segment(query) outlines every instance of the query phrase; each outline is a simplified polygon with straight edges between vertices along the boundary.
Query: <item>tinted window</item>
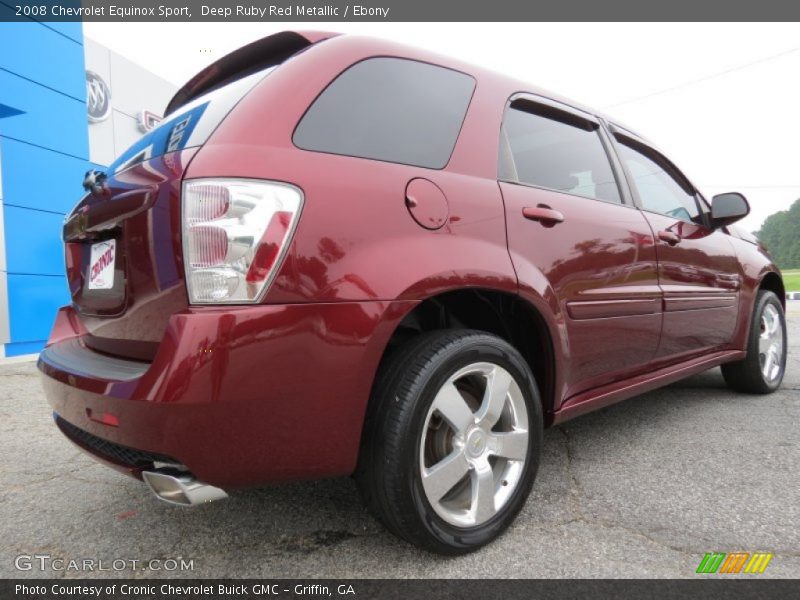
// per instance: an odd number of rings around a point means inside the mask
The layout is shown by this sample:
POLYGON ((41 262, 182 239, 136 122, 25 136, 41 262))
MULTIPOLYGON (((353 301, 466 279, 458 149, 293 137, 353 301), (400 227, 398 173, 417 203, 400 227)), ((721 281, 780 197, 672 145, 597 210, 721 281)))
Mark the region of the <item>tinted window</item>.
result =
POLYGON ((431 168, 444 168, 453 150, 475 86, 473 78, 462 73, 440 67, 408 60, 392 58, 374 58, 357 63, 337 77, 313 103, 295 130, 293 141, 298 147, 309 150, 367 158, 431 168))
POLYGON ((653 153, 650 157, 622 140, 618 147, 621 159, 626 167, 639 196, 642 206, 646 210, 684 220, 700 222, 699 212, 693 191, 688 188, 688 183, 680 184, 678 178, 678 174, 671 174, 674 169, 665 161, 653 153))
POLYGON ((618 187, 607 155, 595 126, 578 120, 568 123, 566 114, 563 120, 556 118, 560 111, 551 111, 543 107, 540 111, 551 112, 551 116, 518 109, 512 105, 505 115, 501 144, 501 159, 500 178, 507 178, 510 170, 513 174, 512 179, 524 183, 606 201, 621 203, 618 187), (502 165, 504 148, 509 149, 514 165, 502 165))

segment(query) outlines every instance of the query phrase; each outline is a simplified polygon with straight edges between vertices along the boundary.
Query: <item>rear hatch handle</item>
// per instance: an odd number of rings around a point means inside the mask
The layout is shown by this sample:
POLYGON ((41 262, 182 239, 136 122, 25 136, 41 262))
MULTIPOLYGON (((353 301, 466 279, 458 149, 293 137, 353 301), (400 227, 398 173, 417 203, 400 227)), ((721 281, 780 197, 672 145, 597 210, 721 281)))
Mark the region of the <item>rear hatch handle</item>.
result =
MULTIPOLYGON (((117 194, 112 198, 103 198, 94 204, 87 204, 88 197, 84 199, 66 220, 63 229, 63 240, 66 242, 93 238, 99 232, 112 229, 125 220, 148 209, 152 203, 155 196, 151 190, 145 189, 137 189, 117 194)), ((96 197, 100 194, 93 194, 92 197, 96 197)))

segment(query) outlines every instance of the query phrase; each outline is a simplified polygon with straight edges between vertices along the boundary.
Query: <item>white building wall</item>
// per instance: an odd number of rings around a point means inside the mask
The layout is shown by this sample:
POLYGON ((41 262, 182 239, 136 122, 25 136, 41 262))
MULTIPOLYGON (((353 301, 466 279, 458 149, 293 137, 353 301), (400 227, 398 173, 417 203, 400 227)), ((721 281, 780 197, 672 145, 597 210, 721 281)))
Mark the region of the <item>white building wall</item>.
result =
POLYGON ((111 91, 111 114, 109 118, 99 123, 89 123, 90 160, 99 165, 107 166, 144 134, 138 123, 140 113, 146 110, 161 117, 167 104, 177 90, 176 86, 158 77, 127 59, 90 39, 86 38, 84 42, 86 69, 97 73, 107 84, 111 91))

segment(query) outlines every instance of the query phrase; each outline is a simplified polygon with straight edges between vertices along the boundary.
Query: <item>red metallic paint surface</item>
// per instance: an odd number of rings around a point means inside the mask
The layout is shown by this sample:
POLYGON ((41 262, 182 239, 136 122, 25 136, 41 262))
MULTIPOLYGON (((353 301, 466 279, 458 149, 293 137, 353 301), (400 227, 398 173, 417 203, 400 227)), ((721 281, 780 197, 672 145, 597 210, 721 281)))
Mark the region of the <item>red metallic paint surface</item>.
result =
MULTIPOLYGON (((513 84, 478 86, 447 169, 437 170, 299 150, 292 143, 293 130, 309 105, 326 85, 350 65, 373 55, 397 55, 432 62, 437 58, 402 46, 345 36, 328 40, 305 51, 280 68, 252 92, 222 124, 189 167, 186 178, 224 176, 261 177, 290 182, 302 188, 307 201, 286 260, 264 301, 271 303, 358 300, 420 299, 451 289, 482 286, 514 293, 518 287, 506 245, 503 206, 496 179, 498 133, 505 101, 514 90, 513 84), (407 211, 405 193, 408 183, 418 176, 432 181, 448 199, 450 221, 434 232, 420 228, 407 211)), ((469 67, 448 60, 445 65, 462 70, 469 67)))
MULTIPOLYGON (((156 357, 145 375, 131 382, 110 382, 61 371, 41 360, 45 392, 55 412, 74 425, 97 436, 122 445, 170 456, 187 465, 201 479, 217 486, 238 487, 261 482, 349 474, 355 466, 364 413, 374 373, 383 348, 401 316, 415 304, 410 302, 350 302, 218 309, 189 309, 171 316, 156 357), (100 424, 88 417, 86 408, 117 416, 119 427, 100 424)), ((59 311, 53 341, 78 336, 73 308, 59 311)))
POLYGON ((365 411, 376 370, 388 342, 402 318, 421 301, 447 291, 478 287, 518 295, 540 314, 553 343, 556 376, 549 420, 557 422, 742 355, 757 285, 775 266, 758 247, 721 231, 713 233, 624 207, 542 189, 496 182, 499 131, 506 102, 515 92, 539 92, 535 88, 458 62, 386 42, 342 36, 312 46, 278 68, 242 101, 202 148, 146 162, 110 180, 111 195, 139 194, 147 207, 123 222, 119 267, 125 286, 118 296, 83 298, 79 279, 89 249, 86 240, 68 244, 68 272, 77 307, 60 311, 49 344, 75 338, 98 351, 152 362, 144 376, 131 382, 113 382, 66 372, 40 360, 47 396, 55 411, 72 424, 111 442, 174 457, 209 484, 230 487, 351 473, 355 467, 365 411), (291 142, 293 130, 308 106, 332 79, 355 62, 371 56, 402 56, 466 71, 477 79, 476 90, 449 165, 438 170, 298 150, 291 142), (189 308, 183 279, 179 190, 182 177, 243 177, 287 181, 302 188, 306 202, 289 250, 261 306, 189 308), (405 199, 408 184, 419 177, 432 182, 447 199, 447 220, 435 231, 421 227, 411 215, 405 199), (563 223, 533 221, 522 214, 525 207, 550 208, 564 215, 563 223), (655 238, 658 230, 676 226, 684 241, 673 247, 655 238), (88 410, 118 418, 118 427, 89 418, 88 410))
POLYGON ((557 354, 560 358, 556 388, 557 398, 566 398, 578 392, 628 376, 652 361, 658 345, 662 318, 660 307, 652 301, 660 298, 653 236, 642 212, 633 208, 528 186, 502 183, 501 187, 508 214, 508 236, 512 259, 520 279, 520 294, 534 302, 540 297, 548 300, 547 310, 557 324, 559 345, 557 354), (562 213, 565 222, 550 227, 523 217, 523 207, 547 206, 562 213), (594 318, 578 319, 570 317, 568 309, 580 311, 589 302, 594 318), (620 322, 625 323, 625 335, 620 335, 620 322), (623 322, 619 311, 626 313, 623 322))
POLYGON ((659 240, 656 245, 660 282, 664 295, 664 324, 662 337, 658 352, 659 357, 691 356, 704 351, 723 349, 730 343, 736 323, 739 309, 739 292, 741 285, 741 271, 729 236, 724 232, 657 214, 643 212, 655 232, 670 231, 680 236, 680 242, 673 245, 659 240))

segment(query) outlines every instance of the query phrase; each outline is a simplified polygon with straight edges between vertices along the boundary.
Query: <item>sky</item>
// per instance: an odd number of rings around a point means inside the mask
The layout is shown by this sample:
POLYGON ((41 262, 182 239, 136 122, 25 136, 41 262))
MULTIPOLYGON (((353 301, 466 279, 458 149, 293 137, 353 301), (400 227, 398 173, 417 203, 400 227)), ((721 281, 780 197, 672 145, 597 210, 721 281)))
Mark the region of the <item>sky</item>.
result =
POLYGON ((247 43, 279 31, 289 29, 333 31, 386 38, 418 46, 513 76, 600 110, 629 126, 662 149, 708 198, 719 192, 736 191, 744 193, 751 205, 751 213, 742 223, 748 230, 757 230, 768 215, 787 208, 800 194, 800 23, 718 23, 692 24, 670 23, 334 23, 84 23, 84 34, 178 86, 208 64, 247 43))

